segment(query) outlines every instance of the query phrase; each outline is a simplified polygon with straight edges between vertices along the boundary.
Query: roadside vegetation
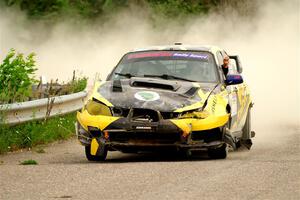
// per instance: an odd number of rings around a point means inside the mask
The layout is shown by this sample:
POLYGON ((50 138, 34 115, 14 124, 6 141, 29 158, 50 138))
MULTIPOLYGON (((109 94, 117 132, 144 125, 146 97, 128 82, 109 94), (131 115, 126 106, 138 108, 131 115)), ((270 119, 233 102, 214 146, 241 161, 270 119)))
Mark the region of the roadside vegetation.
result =
POLYGON ((36 72, 37 68, 35 67, 34 54, 29 54, 25 59, 23 54, 19 53, 17 54, 13 48, 5 58, 0 66, 0 103, 4 103, 19 102, 26 100, 27 97, 31 96, 32 90, 32 85, 37 82, 34 77, 34 73, 36 72))
POLYGON ((240 5, 245 3, 248 4, 246 0, 84 0, 86 1, 78 0, 4 0, 1 6, 16 8, 25 12, 30 19, 39 20, 44 20, 48 22, 55 22, 65 20, 75 20, 77 24, 79 19, 86 22, 97 20, 97 22, 105 22, 113 15, 117 14, 117 13, 133 7, 146 11, 150 19, 153 19, 154 25, 162 19, 168 19, 172 21, 184 20, 187 17, 198 15, 204 15, 211 11, 222 10, 223 6, 240 7, 245 7, 240 5))
MULTIPOLYGON (((37 69, 35 65, 34 57, 33 53, 25 57, 23 54, 19 53, 12 49, 0 65, 0 106, 11 103, 20 102, 42 98, 48 98, 55 96, 75 93, 84 90, 87 84, 87 77, 76 77, 75 72, 73 72, 73 78, 68 82, 64 84, 59 84, 58 81, 48 83, 44 85, 35 79, 35 73, 37 69)), ((74 135, 75 113, 68 114, 63 116, 48 118, 46 115, 44 120, 33 121, 22 124, 11 126, 5 124, 5 110, 0 113, 0 154, 9 151, 13 151, 22 148, 30 148, 39 144, 43 144, 55 141, 55 140, 66 139, 74 135)))
POLYGON ((31 160, 27 160, 20 162, 20 165, 36 165, 39 163, 37 161, 30 159, 31 160))
POLYGON ((32 53, 25 57, 22 53, 18 53, 12 48, 8 54, 0 65, 0 104, 19 102, 27 101, 41 98, 45 98, 53 96, 64 95, 78 92, 82 91, 86 88, 87 82, 87 77, 76 77, 75 70, 73 73, 73 78, 69 82, 65 83, 59 83, 57 79, 56 81, 51 80, 51 82, 43 85, 40 81, 36 79, 35 74, 37 70, 36 63, 34 59, 35 54, 32 53))
POLYGON ((23 148, 31 148, 37 145, 50 143, 58 140, 64 140, 74 136, 75 130, 75 125, 74 127, 75 119, 75 112, 67 115, 56 117, 51 118, 46 121, 42 120, 43 121, 33 121, 18 125, 14 126, 0 125, 0 154, 10 151, 14 151, 23 148))

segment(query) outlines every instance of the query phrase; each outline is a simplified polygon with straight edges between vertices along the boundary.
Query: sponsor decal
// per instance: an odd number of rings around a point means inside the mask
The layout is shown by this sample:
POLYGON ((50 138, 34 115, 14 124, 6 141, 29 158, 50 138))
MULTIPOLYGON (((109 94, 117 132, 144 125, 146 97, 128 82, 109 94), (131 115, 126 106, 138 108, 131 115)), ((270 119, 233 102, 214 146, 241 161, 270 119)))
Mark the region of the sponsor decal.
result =
POLYGON ((143 101, 155 101, 159 99, 160 99, 160 97, 158 93, 150 91, 140 91, 142 92, 138 92, 134 95, 136 99, 143 101))
POLYGON ((176 57, 192 58, 199 59, 208 60, 208 55, 201 54, 187 53, 174 53, 173 56, 176 57))
POLYGON ((182 52, 178 53, 170 52, 165 52, 161 51, 159 52, 150 52, 136 53, 127 55, 127 59, 148 58, 146 57, 166 57, 189 58, 205 60, 208 60, 208 55, 204 54, 190 53, 186 53, 182 52))
POLYGON ((136 129, 145 130, 151 130, 152 128, 152 127, 138 126, 136 126, 136 129))

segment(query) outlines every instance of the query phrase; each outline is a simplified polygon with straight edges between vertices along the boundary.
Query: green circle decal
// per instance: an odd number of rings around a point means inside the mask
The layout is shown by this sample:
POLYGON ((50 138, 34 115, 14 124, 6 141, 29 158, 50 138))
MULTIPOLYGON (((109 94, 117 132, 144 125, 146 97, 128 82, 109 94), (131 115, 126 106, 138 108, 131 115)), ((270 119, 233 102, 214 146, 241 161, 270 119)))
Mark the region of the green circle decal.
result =
POLYGON ((142 92, 138 92, 134 95, 136 99, 143 101, 154 101, 159 99, 160 97, 158 93, 150 91, 140 91, 142 92))

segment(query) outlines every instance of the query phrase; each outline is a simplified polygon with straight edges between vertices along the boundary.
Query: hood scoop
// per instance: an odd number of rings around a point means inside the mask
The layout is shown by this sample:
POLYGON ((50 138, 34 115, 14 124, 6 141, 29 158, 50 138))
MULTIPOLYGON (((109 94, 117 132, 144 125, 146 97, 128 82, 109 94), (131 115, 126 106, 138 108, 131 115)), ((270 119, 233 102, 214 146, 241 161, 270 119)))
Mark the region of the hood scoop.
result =
POLYGON ((143 78, 143 79, 136 78, 132 78, 131 82, 131 86, 134 87, 152 88, 159 89, 175 91, 180 87, 176 82, 172 81, 164 80, 143 78))

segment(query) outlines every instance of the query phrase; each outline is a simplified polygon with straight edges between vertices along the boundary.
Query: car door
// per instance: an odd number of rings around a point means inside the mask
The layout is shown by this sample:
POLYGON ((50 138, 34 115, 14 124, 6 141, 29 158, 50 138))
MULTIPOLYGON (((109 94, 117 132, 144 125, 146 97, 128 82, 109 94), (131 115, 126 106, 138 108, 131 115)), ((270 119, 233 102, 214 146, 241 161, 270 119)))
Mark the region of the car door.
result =
MULTIPOLYGON (((241 132, 245 123, 250 100, 250 97, 248 89, 246 84, 244 82, 242 83, 229 86, 230 90, 233 94, 231 100, 233 116, 232 131, 236 132, 236 136, 241 136, 242 134, 241 132)), ((241 74, 242 72, 241 64, 238 56, 229 56, 230 58, 230 67, 229 74, 241 74)))
MULTIPOLYGON (((233 131, 237 125, 238 104, 238 88, 235 86, 231 85, 227 85, 226 88, 226 90, 228 94, 228 102, 230 106, 230 111, 231 117, 230 121, 228 125, 230 130, 233 131)), ((224 52, 219 51, 216 53, 216 57, 218 62, 221 81, 225 83, 226 78, 222 70, 222 67, 224 58, 227 54, 224 52)))

